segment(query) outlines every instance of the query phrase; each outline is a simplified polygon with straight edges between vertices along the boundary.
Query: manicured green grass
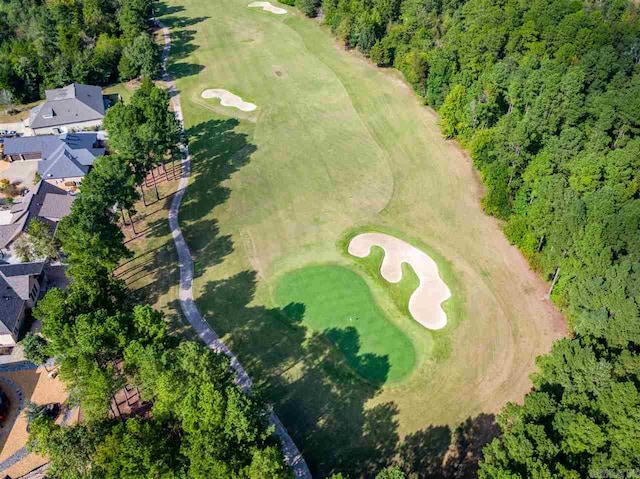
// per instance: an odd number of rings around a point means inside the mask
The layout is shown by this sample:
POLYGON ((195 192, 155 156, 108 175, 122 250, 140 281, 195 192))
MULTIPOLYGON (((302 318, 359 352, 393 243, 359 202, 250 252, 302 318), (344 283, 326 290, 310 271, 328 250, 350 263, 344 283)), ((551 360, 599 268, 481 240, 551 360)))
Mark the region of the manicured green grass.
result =
POLYGON ((103 95, 112 95, 119 94, 124 102, 128 102, 130 99, 138 84, 137 82, 122 82, 103 88, 103 95))
POLYGON ((305 308, 303 323, 313 330, 321 332, 333 342, 343 354, 348 364, 359 376, 374 383, 382 384, 388 381, 397 381, 408 375, 415 365, 415 351, 411 340, 391 322, 387 320, 383 312, 376 303, 366 282, 356 273, 342 266, 325 265, 321 266, 309 266, 289 273, 279 280, 275 295, 278 306, 285 307, 291 303, 303 304, 305 308))
POLYGON ((245 0, 170 0, 157 11, 173 35, 170 69, 177 79, 192 156, 192 178, 181 207, 180 221, 195 261, 194 296, 202 313, 235 353, 294 438, 317 478, 338 470, 356 477, 371 477, 409 444, 433 447, 428 451, 414 451, 413 457, 438 457, 446 452, 425 439, 435 429, 445 434, 469 417, 499 409, 507 400, 519 401, 527 390, 534 357, 547 350, 560 333, 550 308, 541 300, 545 289, 516 250, 506 242, 495 220, 484 215, 478 205, 482 189, 466 155, 440 134, 435 116, 426 109, 394 71, 377 69, 355 52, 345 52, 318 21, 304 18, 292 7, 282 16, 248 7, 245 0), (324 328, 314 329, 304 316, 315 300, 307 291, 299 304, 283 306, 277 299, 278 282, 292 272, 323 264, 339 265, 358 272, 385 318, 411 342, 416 357, 413 369, 397 381, 373 382, 359 377, 324 328), (411 275, 396 288, 366 271, 379 257, 363 262, 345 254, 339 242, 355 230, 372 228, 390 233, 424 250, 434 258, 454 296, 444 306, 453 319, 443 331, 430 332, 406 315, 403 304, 411 286, 411 275), (224 88, 259 106, 255 112, 245 113, 199 97, 206 88, 224 88))

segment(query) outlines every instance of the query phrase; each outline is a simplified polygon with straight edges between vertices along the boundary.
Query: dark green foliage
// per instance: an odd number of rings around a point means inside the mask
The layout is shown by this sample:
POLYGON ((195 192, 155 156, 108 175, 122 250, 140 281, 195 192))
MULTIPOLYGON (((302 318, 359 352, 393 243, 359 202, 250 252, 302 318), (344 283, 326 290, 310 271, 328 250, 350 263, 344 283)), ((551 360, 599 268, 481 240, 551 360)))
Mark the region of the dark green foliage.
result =
POLYGON ((80 0, 76 1, 58 0, 43 2, 36 0, 8 0, 0 3, 0 91, 7 90, 14 102, 32 101, 41 97, 45 88, 56 88, 72 82, 106 84, 117 79, 119 75, 127 79, 140 75, 152 76, 156 74, 159 63, 159 56, 150 34, 148 20, 151 16, 152 0, 129 0, 125 1, 109 0, 80 0), (126 58, 130 66, 123 71, 121 58, 126 58))
POLYGON ((48 360, 49 356, 47 353, 47 340, 42 336, 38 334, 33 334, 29 332, 25 336, 21 343, 23 347, 24 355, 26 359, 38 365, 44 364, 48 360))
POLYGON ((315 17, 317 14, 320 6, 321 0, 295 0, 295 6, 299 9, 306 15, 309 17, 315 17))
POLYGON ((184 139, 181 125, 175 117, 173 113, 168 110, 169 104, 169 93, 159 88, 149 79, 145 78, 140 87, 133 94, 129 104, 119 103, 108 110, 104 120, 104 125, 109 134, 109 142, 110 148, 127 158, 132 169, 137 183, 141 182, 150 170, 164 162, 166 155, 179 156, 179 145, 184 139))
POLYGON ((118 68, 119 75, 121 80, 128 80, 141 75, 147 78, 153 78, 158 73, 159 67, 160 50, 153 40, 148 34, 143 32, 134 38, 131 44, 125 47, 118 68))
POLYGON ((635 470, 640 466, 640 444, 637 439, 640 416, 640 392, 638 388, 640 357, 636 352, 626 350, 611 352, 599 346, 589 338, 558 341, 550 355, 540 357, 537 362, 541 372, 534 377, 535 390, 525 398, 523 406, 508 404, 500 415, 498 421, 505 435, 485 448, 485 458, 480 471, 480 478, 576 477, 616 477, 611 474, 635 470))

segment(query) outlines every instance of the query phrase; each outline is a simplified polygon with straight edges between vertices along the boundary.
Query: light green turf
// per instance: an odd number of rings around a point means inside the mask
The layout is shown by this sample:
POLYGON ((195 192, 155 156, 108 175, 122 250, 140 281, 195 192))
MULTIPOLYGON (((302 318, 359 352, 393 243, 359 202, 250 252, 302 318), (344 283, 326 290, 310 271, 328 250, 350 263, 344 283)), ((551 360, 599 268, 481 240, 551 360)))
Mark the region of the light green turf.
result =
POLYGON ((299 446, 317 478, 339 470, 353 477, 370 477, 394 456, 403 435, 438 426, 453 427, 483 411, 497 411, 506 400, 519 400, 528 389, 533 357, 547 349, 553 338, 548 311, 526 266, 504 239, 495 221, 482 214, 478 199, 482 191, 468 161, 452 142, 443 140, 434 117, 394 72, 375 68, 355 52, 344 52, 318 20, 309 20, 287 5, 288 14, 279 16, 248 6, 249 0, 174 0, 158 5, 157 13, 171 30, 173 48, 168 67, 177 78, 192 158, 192 177, 180 210, 180 222, 195 261, 194 295, 199 309, 238 357, 299 446), (362 380, 345 363, 344 355, 328 336, 304 323, 299 307, 281 307, 275 295, 279 279, 293 271, 320 264, 343 265, 359 274, 388 322, 409 339, 415 352, 415 367, 401 379, 380 384, 362 380), (339 242, 358 228, 379 228, 410 242, 435 258, 454 297, 444 305, 454 320, 442 331, 430 332, 406 315, 400 299, 407 296, 409 281, 398 290, 361 268, 357 260, 346 255, 339 242), (244 113, 199 96, 206 88, 224 88, 259 106, 255 112, 244 113))
POLYGON ((313 330, 321 332, 333 342, 343 354, 348 364, 359 376, 373 383, 384 383, 388 380, 396 381, 408 375, 413 368, 416 360, 413 344, 402 331, 387 319, 376 303, 366 282, 356 273, 342 266, 325 265, 321 266, 310 266, 288 273, 278 283, 275 295, 278 306, 285 307, 291 303, 304 305, 303 323, 313 330))

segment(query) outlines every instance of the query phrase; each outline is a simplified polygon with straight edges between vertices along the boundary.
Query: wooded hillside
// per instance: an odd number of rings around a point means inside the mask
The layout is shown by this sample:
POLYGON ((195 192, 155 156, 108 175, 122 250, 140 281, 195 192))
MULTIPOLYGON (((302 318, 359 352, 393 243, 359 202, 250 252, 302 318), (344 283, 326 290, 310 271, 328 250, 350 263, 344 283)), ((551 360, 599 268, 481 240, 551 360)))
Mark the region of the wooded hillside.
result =
POLYGON ((32 101, 41 97, 45 89, 61 87, 72 82, 104 85, 119 80, 128 80, 140 75, 153 76, 157 71, 159 64, 158 50, 148 30, 152 9, 152 0, 1 0, 0 5, 0 91, 3 103, 32 101))

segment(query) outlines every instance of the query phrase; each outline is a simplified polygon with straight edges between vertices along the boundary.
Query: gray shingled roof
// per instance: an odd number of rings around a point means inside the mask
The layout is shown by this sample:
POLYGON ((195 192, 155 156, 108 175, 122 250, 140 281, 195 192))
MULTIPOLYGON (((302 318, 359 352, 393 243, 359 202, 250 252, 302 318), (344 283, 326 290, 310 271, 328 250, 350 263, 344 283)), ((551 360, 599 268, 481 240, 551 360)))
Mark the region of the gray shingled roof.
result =
POLYGON ((7 328, 9 332, 12 332, 30 294, 30 283, 29 278, 32 276, 37 276, 41 274, 45 265, 42 261, 30 263, 0 265, 0 319, 3 325, 7 328))
POLYGON ((58 179, 84 176, 97 157, 105 154, 105 148, 92 148, 98 141, 98 133, 86 132, 69 134, 57 135, 44 135, 32 137, 25 137, 9 138, 5 140, 4 149, 4 155, 16 155, 30 153, 40 153, 42 157, 38 162, 38 172, 42 178, 51 179, 58 179))
POLYGON ((10 243, 11 243, 17 234, 22 231, 23 225, 19 223, 10 224, 0 225, 0 248, 3 248, 10 243))
POLYGON ((59 149, 62 144, 62 140, 58 136, 52 135, 41 135, 38 136, 6 138, 4 141, 4 155, 14 155, 37 152, 41 153, 43 158, 51 156, 55 151, 59 149))
POLYGON ((52 233, 54 233, 57 225, 58 220, 70 213, 75 196, 70 195, 64 190, 48 183, 44 181, 40 181, 30 193, 24 197, 21 203, 15 205, 12 209, 13 216, 10 224, 0 226, 0 248, 5 248, 22 232, 26 230, 31 219, 36 218, 49 225, 52 233))
POLYGON ((43 128, 96 120, 102 120, 105 112, 101 87, 84 85, 74 83, 63 88, 52 90, 46 90, 46 102, 32 109, 30 113, 30 128, 43 128))
POLYGON ((11 287, 0 274, 0 331, 5 334, 11 334, 21 313, 25 306, 25 300, 21 299, 13 290, 11 287))
POLYGON ((68 148, 62 147, 49 158, 38 162, 38 171, 42 178, 51 179, 55 179, 79 177, 83 177, 89 170, 88 166, 79 161, 76 154, 72 153, 68 148))
POLYGON ((57 220, 59 220, 70 213, 72 204, 76 197, 69 195, 46 194, 37 216, 57 220))
POLYGON ((39 275, 42 271, 44 267, 45 263, 43 262, 31 262, 29 263, 7 264, 0 265, 0 275, 4 276, 5 278, 21 276, 30 276, 39 275))

